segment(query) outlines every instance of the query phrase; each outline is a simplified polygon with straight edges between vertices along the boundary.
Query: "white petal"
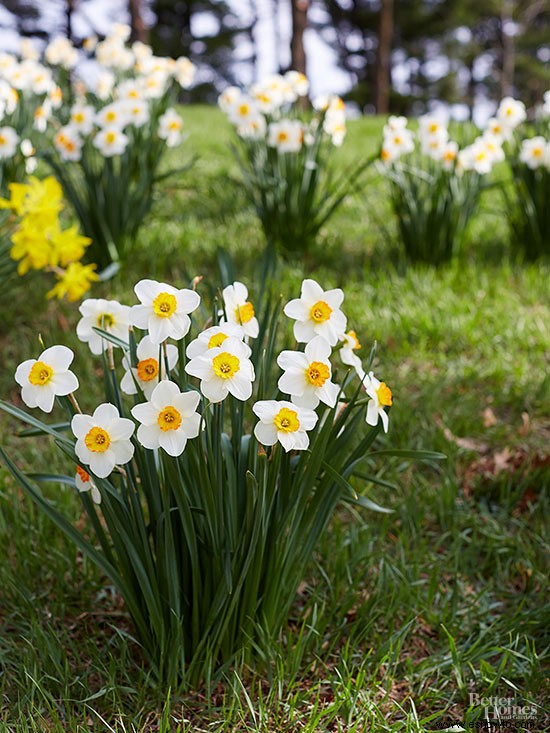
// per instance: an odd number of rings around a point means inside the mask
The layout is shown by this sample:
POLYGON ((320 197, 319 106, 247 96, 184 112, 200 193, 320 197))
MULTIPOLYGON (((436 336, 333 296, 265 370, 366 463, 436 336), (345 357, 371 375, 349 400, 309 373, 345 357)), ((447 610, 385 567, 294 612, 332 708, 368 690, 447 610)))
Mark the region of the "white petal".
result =
POLYGON ((67 371, 68 372, 56 373, 55 372, 50 383, 55 386, 55 393, 60 396, 65 396, 77 390, 80 385, 76 376, 73 372, 67 371))
POLYGON ((23 386, 29 384, 28 378, 31 370, 33 366, 37 360, 33 359, 29 359, 19 364, 16 370, 15 375, 15 380, 19 385, 23 386))
POLYGON ((95 453, 89 452, 89 466, 92 472, 97 476, 101 478, 107 478, 112 472, 116 463, 115 453, 110 449, 102 453, 95 453))
POLYGON ((334 407, 340 390, 339 386, 331 382, 326 382, 317 392, 319 398, 322 402, 330 407, 334 407))
POLYGON ((306 343, 313 339, 317 335, 313 325, 311 321, 296 321, 293 329, 296 340, 300 343, 306 343))
POLYGON ((326 291, 323 296, 323 300, 334 310, 340 309, 344 299, 344 292, 339 288, 326 291))
POLYGON ((389 432, 388 431, 389 421, 389 417, 385 410, 383 408, 379 410, 379 415, 382 421, 383 428, 385 433, 389 432))
POLYGON ((134 291, 140 302, 145 304, 150 305, 157 296, 162 290, 160 283, 150 279, 143 279, 134 286, 134 291))
POLYGON ((65 346, 61 345, 56 345, 45 349, 38 359, 51 366, 54 371, 67 371, 74 358, 74 354, 72 350, 65 346))
POLYGON ((162 433, 159 438, 159 446, 165 450, 170 456, 177 456, 182 453, 186 445, 187 439, 185 434, 180 430, 169 430, 162 433))
POLYGON ((294 447, 293 445, 294 450, 306 450, 309 446, 309 437, 306 433, 302 431, 297 431, 299 432, 294 433, 294 447))
POLYGON ((48 414, 52 411, 55 400, 55 390, 52 384, 50 382, 49 384, 36 388, 35 395, 36 406, 48 414))
POLYGON ((282 431, 277 431, 277 437, 279 441, 285 450, 287 452, 293 449, 295 444, 295 437, 298 433, 289 433, 282 431))
POLYGON ((313 410, 305 408, 301 408, 298 412, 298 418, 300 422, 300 427, 304 430, 308 431, 314 428, 317 422, 318 418, 317 414, 313 410))
POLYGON ((118 410, 114 404, 110 403, 103 403, 98 406, 93 413, 93 417, 97 424, 106 424, 120 417, 118 410))
POLYGON ((263 421, 272 421, 280 408, 280 402, 273 400, 263 400, 255 403, 252 408, 253 412, 263 421))
POLYGON ((303 395, 308 386, 309 386, 304 371, 299 372, 292 370, 293 371, 288 371, 283 374, 278 381, 278 387, 281 392, 291 395, 303 395))
POLYGON ((324 300, 324 291, 317 282, 312 279, 303 279, 301 290, 301 298, 308 304, 312 304, 322 299, 324 300))
POLYGON ((172 328, 169 323, 170 319, 168 318, 161 318, 153 314, 149 316, 148 323, 149 335, 154 344, 160 344, 171 336, 172 328))
POLYGON ((376 426, 378 422, 378 409, 375 400, 371 399, 368 403, 367 407, 366 420, 367 424, 372 426, 376 426))
POLYGON ((134 454, 134 445, 128 440, 117 440, 113 442, 112 441, 110 449, 114 454, 117 465, 122 465, 130 461, 134 454))
POLYGON ((132 416, 141 423, 148 425, 152 425, 157 423, 159 411, 154 405, 149 402, 145 402, 134 406, 131 410, 132 416))
POLYGON ((112 441, 128 440, 133 435, 135 428, 133 421, 127 418, 117 418, 108 425, 108 431, 112 441))
POLYGON ((275 444, 277 441, 277 429, 273 423, 266 423, 259 421, 254 428, 254 433, 257 440, 264 445, 270 446, 275 444))
POLYGON ((299 320, 303 321, 309 319, 310 309, 301 299, 293 299, 286 304, 283 310, 284 314, 288 317, 292 319, 299 320))
POLYGON ((131 372, 128 370, 124 375, 121 381, 120 385, 121 389, 125 394, 132 395, 137 394, 137 387, 131 372))
POLYGON ((230 393, 238 399, 244 401, 248 400, 252 394, 252 382, 244 376, 241 376, 240 371, 232 378, 227 380, 228 384, 227 387, 230 393))
POLYGON ((130 314, 130 323, 139 328, 145 330, 148 328, 148 323, 152 310, 150 306, 140 305, 135 305, 131 307, 130 314))
POLYGON ((302 395, 292 395, 292 401, 294 404, 305 408, 314 409, 318 406, 319 402, 318 390, 308 385, 308 387, 302 395))
POLYGON ((199 295, 194 291, 188 289, 184 289, 179 291, 177 295, 178 311, 181 309, 185 313, 190 313, 194 311, 199 307, 201 299, 199 295))
POLYGON ((212 359, 210 353, 209 354, 194 358, 185 367, 185 371, 189 374, 204 380, 214 378, 214 372, 212 364, 212 359))
POLYGON ((143 424, 138 427, 137 434, 137 440, 145 448, 153 450, 159 447, 160 436, 162 432, 158 424, 147 425, 143 424))
POLYGON ((281 352, 277 358, 277 363, 283 370, 296 369, 301 369, 305 370, 309 364, 309 360, 303 352, 291 351, 286 350, 281 352))
POLYGON ((73 416, 71 423, 71 429, 74 435, 78 439, 83 439, 95 424, 93 419, 90 415, 86 415, 77 414, 73 416))
POLYGON ((200 394, 195 391, 188 391, 190 392, 180 393, 175 400, 171 403, 184 417, 188 417, 196 412, 200 399, 200 394))
POLYGON ((194 438, 198 436, 200 432, 201 420, 201 416, 195 412, 188 416, 185 416, 182 425, 181 429, 182 429, 187 438, 194 438))
POLYGON ((329 358, 332 350, 330 345, 326 339, 321 336, 317 336, 307 344, 305 349, 305 353, 308 362, 315 361, 321 361, 329 364, 329 358))
POLYGON ((203 395, 212 402, 219 402, 226 398, 228 394, 228 389, 225 383, 227 380, 216 379, 208 381, 204 380, 201 383, 200 388, 203 395))
POLYGON ((171 381, 163 380, 155 387, 151 397, 151 401, 156 408, 161 409, 168 405, 173 405, 181 394, 178 385, 171 381))

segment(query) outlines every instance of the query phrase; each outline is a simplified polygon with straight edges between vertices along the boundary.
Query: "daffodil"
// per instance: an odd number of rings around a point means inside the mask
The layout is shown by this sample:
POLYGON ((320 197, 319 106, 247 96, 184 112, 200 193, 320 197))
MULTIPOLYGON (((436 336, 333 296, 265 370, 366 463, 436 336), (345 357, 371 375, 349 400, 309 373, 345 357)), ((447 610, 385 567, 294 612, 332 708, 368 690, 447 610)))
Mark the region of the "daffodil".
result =
POLYGON ((293 450, 306 450, 309 446, 309 437, 306 433, 315 427, 318 417, 313 410, 285 401, 265 400, 256 402, 252 408, 254 413, 258 416, 259 420, 254 429, 254 434, 257 440, 263 445, 270 446, 280 442, 286 452, 293 450))
POLYGON ((372 426, 376 426, 380 417, 383 426, 384 432, 388 431, 389 418, 387 413, 384 408, 392 405, 392 393, 389 387, 384 383, 375 378, 373 372, 370 372, 364 383, 368 395, 371 399, 368 401, 366 417, 366 423, 372 426))
POLYGON ((58 226, 52 233, 50 238, 53 246, 57 250, 59 263, 64 267, 71 263, 81 259, 84 256, 85 250, 92 242, 91 238, 83 236, 79 233, 77 225, 73 225, 62 231, 58 226))
POLYGON ((269 125, 268 132, 268 145, 275 148, 282 153, 295 153, 300 151, 304 137, 304 132, 302 124, 299 120, 284 119, 278 122, 274 122, 269 125))
POLYGON ((347 320, 340 308, 345 295, 341 289, 335 289, 324 291, 313 279, 305 279, 302 284, 301 297, 290 301, 284 308, 284 314, 296 321, 294 325, 294 335, 298 342, 310 342, 316 335, 323 336, 330 346, 335 346, 345 333, 347 320))
POLYGON ((78 389, 79 383, 75 374, 69 370, 74 357, 73 353, 68 347, 57 345, 48 348, 41 353, 38 359, 30 359, 23 362, 18 366, 15 375, 15 380, 22 387, 21 396, 25 404, 30 408, 38 407, 47 413, 52 411, 56 396, 65 396, 78 389))
POLYGON ((104 157, 111 157, 122 154, 125 150, 129 142, 129 138, 117 127, 106 127, 98 132, 94 138, 93 145, 101 152, 104 157))
POLYGON ((230 394, 240 400, 245 401, 249 399, 252 393, 252 383, 255 378, 254 368, 250 358, 251 350, 245 343, 233 337, 227 337, 220 346, 209 349, 205 353, 190 360, 184 369, 187 373, 200 379, 200 387, 202 394, 212 402, 216 403, 222 401, 230 394))
POLYGON ((235 323, 223 322, 219 325, 208 328, 200 333, 198 337, 188 344, 186 351, 186 355, 190 360, 203 354, 212 348, 221 346, 228 337, 233 337, 242 340, 245 334, 242 327, 235 323))
POLYGON ((78 491, 82 493, 84 492, 91 491, 91 496, 94 503, 99 505, 101 502, 101 495, 89 473, 77 464, 75 478, 75 485, 78 491))
POLYGON ((284 351, 277 357, 277 363, 285 372, 278 381, 278 386, 281 392, 291 395, 292 402, 298 405, 314 409, 322 402, 331 407, 335 406, 339 391, 339 387, 331 381, 332 371, 329 359, 331 352, 331 347, 323 337, 317 336, 306 345, 305 352, 289 351, 284 351))
POLYGON ((71 262, 61 274, 57 275, 58 280, 52 289, 47 293, 47 297, 51 298, 55 297, 59 299, 66 297, 69 302, 75 302, 81 299, 84 294, 90 289, 91 283, 99 281, 99 277, 95 271, 97 266, 93 264, 84 265, 80 262, 71 262))
POLYGON ((18 261, 18 274, 23 275, 30 269, 42 269, 56 266, 58 259, 58 254, 48 234, 50 227, 46 229, 38 228, 32 217, 25 217, 16 231, 12 234, 11 239, 13 245, 10 251, 10 255, 13 260, 18 261))
POLYGON ((520 156, 520 160, 533 170, 543 167, 550 168, 550 142, 546 141, 544 137, 537 136, 530 139, 523 140, 521 144, 520 156))
POLYGON ((230 285, 225 287, 222 292, 227 320, 227 321, 241 326, 244 332, 245 336, 256 338, 259 332, 259 325, 255 313, 253 305, 248 299, 248 290, 243 283, 237 281, 230 285))
POLYGON ((150 337, 153 343, 160 344, 168 338, 181 339, 189 332, 191 322, 188 314, 196 310, 200 303, 200 296, 194 291, 187 289, 178 289, 168 284, 148 279, 144 279, 136 284, 134 290, 141 304, 132 306, 131 311, 131 323, 141 329, 148 329, 150 337))
POLYGON ((71 429, 77 440, 75 446, 75 453, 80 462, 89 467, 91 472, 101 479, 109 476, 117 465, 124 465, 132 459, 134 452, 134 446, 130 440, 135 428, 132 420, 125 418, 121 418, 117 408, 110 403, 103 403, 96 408, 93 415, 77 414, 73 416, 71 423, 71 429))
POLYGON ((165 354, 162 347, 154 343, 149 336, 145 336, 139 343, 136 349, 137 363, 135 367, 131 366, 129 355, 124 356, 122 362, 123 367, 126 371, 121 381, 121 390, 128 395, 137 394, 139 386, 147 399, 151 399, 151 394, 158 384, 160 380, 164 378, 166 371, 166 361, 168 366, 168 370, 172 370, 178 361, 178 350, 176 346, 170 344, 166 346, 165 354))
POLYGON ((111 344, 93 329, 95 327, 126 341, 128 335, 130 312, 130 307, 122 305, 115 300, 95 299, 87 299, 78 307, 82 317, 77 324, 76 332, 80 341, 88 344, 92 354, 99 355, 111 344))
POLYGON ((201 398, 198 392, 194 391, 182 393, 177 385, 170 381, 160 381, 152 392, 149 402, 136 405, 131 411, 133 416, 141 423, 137 432, 137 438, 141 445, 151 450, 161 448, 171 456, 179 456, 184 450, 188 439, 197 437, 200 430, 201 416, 196 411, 201 398))
POLYGON ((14 128, 7 126, 0 127, 0 160, 12 158, 16 153, 19 137, 14 128))
POLYGON ((357 370, 361 365, 361 359, 353 352, 360 350, 361 346, 355 331, 351 330, 344 334, 342 338, 343 344, 340 350, 340 357, 343 364, 354 367, 357 370))

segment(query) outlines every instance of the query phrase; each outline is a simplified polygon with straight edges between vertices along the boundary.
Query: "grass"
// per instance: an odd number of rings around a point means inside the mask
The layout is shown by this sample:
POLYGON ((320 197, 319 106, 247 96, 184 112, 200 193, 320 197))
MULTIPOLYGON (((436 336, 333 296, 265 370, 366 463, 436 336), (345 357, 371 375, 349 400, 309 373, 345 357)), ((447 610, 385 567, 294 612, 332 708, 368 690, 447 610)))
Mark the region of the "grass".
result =
MULTIPOLYGON (((378 342, 377 372, 391 385, 395 398, 387 441, 390 446, 445 451, 448 461, 438 466, 378 461, 368 470, 400 486, 397 492, 378 486, 365 488, 366 494, 395 511, 388 516, 342 509, 319 547, 282 636, 262 671, 238 665, 222 685, 183 696, 174 690, 156 689, 148 676, 119 599, 100 574, 41 516, 0 467, 0 732, 165 731, 258 731, 274 733, 341 731, 426 731, 480 719, 481 709, 469 703, 469 694, 515 698, 516 704, 537 706, 536 728, 518 728, 543 731, 550 621, 546 589, 548 546, 545 518, 549 508, 547 355, 550 344, 547 264, 520 266, 509 256, 500 198, 492 192, 473 223, 468 244, 459 260, 440 270, 406 268, 396 246, 384 185, 373 177, 348 201, 323 233, 315 259, 285 264, 280 287, 287 298, 294 297, 305 273, 327 286, 345 287, 345 309, 367 352, 373 339, 378 342)), ((217 111, 198 107, 184 111, 190 133, 183 159, 190 149, 200 157, 186 177, 165 188, 136 245, 135 256, 118 279, 98 288, 93 295, 133 302, 132 284, 145 275, 184 284, 196 273, 204 274, 204 289, 217 287, 216 248, 229 250, 237 275, 254 290, 255 267, 263 249, 260 229, 243 197, 227 147, 231 132, 217 111)), ((44 301, 47 284, 38 276, 0 294, 3 315, 1 397, 19 402, 12 376, 17 364, 39 350, 36 335, 41 332, 48 343, 75 345, 76 308, 44 301)), ((1 414, 1 443, 23 468, 53 470, 60 458, 47 441, 14 437, 14 421, 1 414)), ((342 167, 375 150, 381 130, 381 120, 365 119, 351 123, 349 138, 337 156, 342 167)), ((80 347, 74 365, 83 385, 79 398, 85 408, 93 408, 98 394, 96 367, 80 347)), ((84 521, 77 497, 57 486, 43 488, 75 523, 84 521)))

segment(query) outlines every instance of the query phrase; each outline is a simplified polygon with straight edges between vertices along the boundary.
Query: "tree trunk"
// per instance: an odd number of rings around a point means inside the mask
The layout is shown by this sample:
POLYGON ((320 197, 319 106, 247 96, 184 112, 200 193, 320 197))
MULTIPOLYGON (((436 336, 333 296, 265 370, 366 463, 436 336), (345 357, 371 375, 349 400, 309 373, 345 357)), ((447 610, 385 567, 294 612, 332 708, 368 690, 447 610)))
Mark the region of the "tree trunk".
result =
POLYGON ((502 0, 501 13, 502 56, 502 66, 500 84, 500 91, 501 97, 513 96, 513 84, 515 65, 515 42, 514 37, 510 32, 510 27, 513 22, 513 0, 502 0))
POLYGON ((375 107, 377 114, 388 114, 389 110, 389 103, 391 76, 391 60, 393 29, 394 24, 393 7, 393 0, 382 0, 380 10, 379 21, 378 44, 376 66, 375 89, 375 107))
POLYGON ((128 7, 130 16, 131 34, 131 40, 146 43, 148 42, 148 32, 144 24, 141 7, 141 0, 128 0, 128 7))
POLYGON ((72 41, 73 36, 72 29, 72 17, 74 9, 74 0, 67 0, 66 13, 66 36, 69 41, 72 41))
POLYGON ((291 50, 291 68, 306 75, 306 58, 304 44, 303 40, 304 32, 307 26, 307 14, 309 6, 309 0, 291 0, 292 12, 292 27, 291 50))

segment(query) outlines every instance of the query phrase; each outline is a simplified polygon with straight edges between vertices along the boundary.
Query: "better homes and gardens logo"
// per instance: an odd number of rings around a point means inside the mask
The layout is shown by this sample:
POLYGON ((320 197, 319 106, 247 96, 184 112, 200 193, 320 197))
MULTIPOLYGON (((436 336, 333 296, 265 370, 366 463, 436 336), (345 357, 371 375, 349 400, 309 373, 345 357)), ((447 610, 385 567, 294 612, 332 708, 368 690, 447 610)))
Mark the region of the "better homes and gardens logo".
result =
POLYGON ((528 704, 524 705, 518 704, 514 698, 493 696, 482 697, 477 693, 469 693, 469 702, 471 707, 479 707, 483 708, 483 712, 482 719, 496 721, 518 721, 535 719, 537 712, 535 705, 528 704))

